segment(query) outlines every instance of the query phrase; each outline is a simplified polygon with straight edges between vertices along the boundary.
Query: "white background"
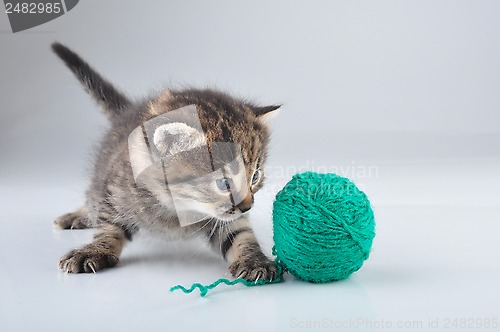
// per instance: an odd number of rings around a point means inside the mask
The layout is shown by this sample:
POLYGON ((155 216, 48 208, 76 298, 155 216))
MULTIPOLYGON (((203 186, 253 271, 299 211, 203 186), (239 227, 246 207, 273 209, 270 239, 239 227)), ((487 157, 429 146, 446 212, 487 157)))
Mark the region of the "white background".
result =
POLYGON ((0 189, 0 294, 0 322, 10 331, 36 329, 197 331, 202 330, 308 330, 307 323, 318 324, 318 329, 331 330, 341 322, 346 330, 395 330, 398 324, 409 324, 405 330, 426 330, 430 321, 440 329, 460 330, 460 318, 476 329, 489 318, 499 320, 500 224, 500 26, 498 1, 281 1, 191 1, 135 2, 86 0, 60 18, 25 32, 11 34, 6 14, 0 12, 0 189), (50 51, 50 43, 57 40, 75 49, 107 78, 138 99, 165 86, 215 87, 264 104, 283 103, 282 111, 272 123, 273 133, 267 187, 258 195, 251 221, 267 253, 272 246, 272 197, 297 170, 335 171, 354 180, 370 196, 376 214, 377 234, 370 259, 360 271, 344 282, 315 286, 288 278, 284 284, 262 287, 220 287, 206 298, 167 292, 174 284, 209 283, 225 275, 227 265, 197 242, 166 243, 143 236, 125 249, 120 267, 94 275, 64 275, 55 269, 59 255, 91 239, 92 231, 52 231, 52 219, 77 207, 83 200, 92 146, 106 127, 106 122, 72 75, 50 51), (458 318, 458 326, 450 325, 458 318))

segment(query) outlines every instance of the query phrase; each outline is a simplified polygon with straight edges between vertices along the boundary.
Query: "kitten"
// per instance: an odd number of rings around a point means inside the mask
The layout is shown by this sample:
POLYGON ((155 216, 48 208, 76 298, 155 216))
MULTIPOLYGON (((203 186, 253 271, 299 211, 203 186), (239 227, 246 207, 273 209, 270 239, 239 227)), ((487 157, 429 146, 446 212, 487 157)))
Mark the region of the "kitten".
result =
POLYGON ((217 91, 192 89, 164 91, 154 98, 138 102, 132 101, 116 89, 70 49, 55 42, 51 48, 65 63, 100 106, 111 123, 111 127, 101 143, 85 205, 76 211, 59 217, 53 224, 63 229, 97 227, 92 243, 71 251, 60 259, 59 268, 68 273, 88 273, 115 266, 125 243, 131 240, 140 227, 170 237, 180 238, 195 235, 205 238, 214 250, 230 263, 229 270, 233 275, 250 281, 277 278, 277 268, 262 252, 247 217, 247 212, 253 205, 253 195, 261 188, 264 179, 263 166, 265 162, 269 134, 265 119, 280 106, 259 107, 217 91))

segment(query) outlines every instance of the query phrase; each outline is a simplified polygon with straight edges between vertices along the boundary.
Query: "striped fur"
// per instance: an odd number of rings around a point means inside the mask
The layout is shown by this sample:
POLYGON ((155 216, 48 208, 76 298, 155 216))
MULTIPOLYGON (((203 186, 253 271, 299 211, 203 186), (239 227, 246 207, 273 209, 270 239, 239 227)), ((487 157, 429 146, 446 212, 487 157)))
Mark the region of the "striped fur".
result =
MULTIPOLYGON (((181 238, 195 235, 204 237, 215 250, 230 263, 229 270, 235 276, 251 280, 276 278, 276 267, 262 252, 245 213, 253 206, 253 195, 263 186, 264 176, 260 176, 255 184, 251 181, 256 170, 262 169, 267 157, 268 127, 263 119, 279 106, 259 107, 247 101, 234 98, 222 92, 206 89, 165 90, 156 97, 139 102, 131 102, 98 74, 76 54, 60 44, 55 44, 54 49, 105 111, 111 121, 111 127, 102 142, 96 156, 91 184, 87 192, 87 200, 84 206, 75 212, 66 214, 55 220, 55 225, 63 229, 93 227, 99 228, 92 243, 70 252, 60 259, 59 269, 72 273, 94 272, 117 265, 123 246, 139 229, 143 228, 171 238, 181 238), (162 170, 151 168, 144 172, 138 180, 134 179, 128 149, 128 137, 133 130, 152 118, 189 105, 195 105, 209 150, 215 147, 216 142, 230 142, 239 145, 243 166, 231 171, 242 172, 246 182, 241 202, 227 207, 227 217, 218 217, 219 200, 224 194, 216 191, 211 179, 197 187, 196 192, 182 193, 194 200, 192 206, 202 206, 196 211, 201 217, 198 222, 181 227, 170 193, 175 181, 167 184, 162 170)), ((176 167, 181 189, 183 179, 194 175, 189 173, 193 167, 179 156, 176 167)))

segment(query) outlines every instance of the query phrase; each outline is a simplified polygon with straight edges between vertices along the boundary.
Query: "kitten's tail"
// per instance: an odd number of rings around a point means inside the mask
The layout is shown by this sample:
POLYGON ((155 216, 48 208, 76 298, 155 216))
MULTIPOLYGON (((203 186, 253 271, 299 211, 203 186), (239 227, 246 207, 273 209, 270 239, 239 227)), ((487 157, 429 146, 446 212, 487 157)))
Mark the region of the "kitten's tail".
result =
POLYGON ((126 108, 131 104, 128 98, 120 92, 110 83, 101 76, 93 69, 79 56, 74 52, 65 46, 55 41, 52 45, 53 51, 60 57, 79 80, 87 91, 97 102, 102 107, 105 114, 110 120, 117 116, 126 108))

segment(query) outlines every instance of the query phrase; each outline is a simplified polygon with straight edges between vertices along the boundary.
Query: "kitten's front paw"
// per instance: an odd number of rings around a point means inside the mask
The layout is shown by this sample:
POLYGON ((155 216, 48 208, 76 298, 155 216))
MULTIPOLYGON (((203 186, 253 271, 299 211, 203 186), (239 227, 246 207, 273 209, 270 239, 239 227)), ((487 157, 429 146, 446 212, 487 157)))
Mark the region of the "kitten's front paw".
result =
POLYGON ((97 248, 87 247, 80 249, 76 249, 71 251, 60 259, 59 264, 59 269, 67 273, 94 273, 105 268, 115 266, 119 260, 115 255, 105 252, 97 248))
POLYGON ((235 278, 242 278, 248 281, 267 280, 271 281, 276 279, 278 276, 278 272, 275 263, 263 255, 261 256, 252 256, 240 258, 230 265, 229 270, 235 278))

